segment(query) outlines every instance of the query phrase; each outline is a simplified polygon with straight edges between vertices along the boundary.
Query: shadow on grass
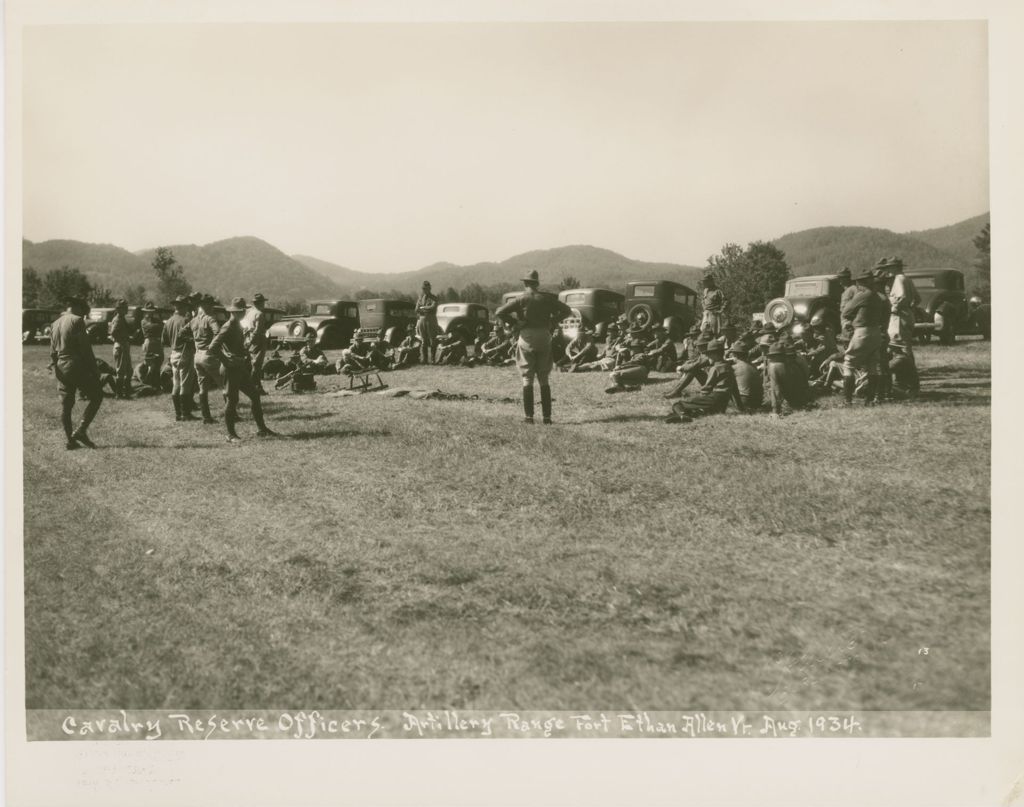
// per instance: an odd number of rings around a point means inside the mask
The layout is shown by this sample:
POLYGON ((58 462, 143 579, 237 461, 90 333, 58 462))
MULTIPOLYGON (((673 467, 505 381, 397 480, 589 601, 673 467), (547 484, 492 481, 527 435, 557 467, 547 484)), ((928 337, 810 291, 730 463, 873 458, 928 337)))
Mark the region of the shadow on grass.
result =
POLYGON ((617 414, 606 418, 592 418, 585 420, 566 422, 555 421, 557 425, 566 426, 583 426, 601 423, 632 422, 659 422, 664 420, 670 408, 666 405, 664 413, 658 414, 630 413, 617 414))
POLYGON ((947 403, 962 406, 991 407, 991 394, 967 394, 955 391, 935 390, 922 390, 914 401, 920 403, 947 403))
POLYGON ((338 412, 305 412, 292 411, 287 413, 283 413, 275 416, 274 421, 311 421, 320 420, 337 416, 338 412))
POLYGON ((390 437, 391 431, 384 429, 361 429, 351 428, 349 429, 332 429, 317 431, 301 431, 287 434, 282 436, 291 440, 308 441, 323 439, 338 439, 352 437, 390 437))

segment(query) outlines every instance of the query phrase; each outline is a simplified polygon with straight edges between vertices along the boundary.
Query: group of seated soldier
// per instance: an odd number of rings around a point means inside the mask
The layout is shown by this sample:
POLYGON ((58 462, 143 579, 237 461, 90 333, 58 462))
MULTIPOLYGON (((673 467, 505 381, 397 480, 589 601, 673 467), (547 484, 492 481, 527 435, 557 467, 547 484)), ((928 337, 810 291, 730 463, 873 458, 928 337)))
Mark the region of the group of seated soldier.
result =
MULTIPOLYGON (((724 412, 732 400, 740 411, 751 413, 766 409, 779 418, 786 408, 796 410, 815 407, 817 394, 843 391, 843 363, 848 337, 834 334, 828 323, 817 321, 798 337, 788 329, 777 329, 768 322, 736 336, 735 329, 727 326, 719 338, 695 328, 688 333, 683 345, 683 360, 676 369, 681 379, 663 396, 670 399, 679 398, 668 417, 668 422, 688 422, 695 417, 724 412), (694 380, 700 385, 695 395, 682 399, 683 393, 694 380)), ((895 401, 913 399, 919 391, 919 377, 912 349, 898 340, 891 340, 885 348, 882 366, 880 398, 895 401)))

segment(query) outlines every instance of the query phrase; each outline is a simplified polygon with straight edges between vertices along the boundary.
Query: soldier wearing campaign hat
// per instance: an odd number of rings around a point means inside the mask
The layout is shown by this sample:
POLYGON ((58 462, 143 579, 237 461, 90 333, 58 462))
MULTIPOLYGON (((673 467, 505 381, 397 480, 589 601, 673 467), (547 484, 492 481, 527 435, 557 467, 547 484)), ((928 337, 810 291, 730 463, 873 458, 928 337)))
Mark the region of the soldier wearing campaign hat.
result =
POLYGON ((416 333, 420 341, 420 353, 421 363, 425 365, 433 363, 437 346, 437 339, 440 330, 437 318, 437 308, 440 300, 432 293, 430 282, 425 280, 422 284, 421 293, 416 302, 415 311, 417 316, 416 333))
POLYGON ((159 388, 161 370, 164 359, 162 336, 163 323, 154 304, 151 301, 142 306, 143 321, 141 327, 143 339, 143 362, 140 368, 140 380, 149 386, 159 388))
POLYGON ((717 283, 713 275, 707 273, 703 280, 702 308, 703 312, 701 325, 702 330, 709 331, 716 336, 720 334, 724 321, 726 300, 721 290, 717 288, 717 283))
POLYGON ((714 339, 707 344, 706 351, 712 365, 699 393, 692 397, 680 400, 673 404, 671 413, 665 420, 671 423, 689 422, 696 417, 724 413, 731 399, 742 413, 746 411, 745 405, 740 395, 732 365, 725 358, 725 349, 724 340, 714 339))
POLYGON ((130 343, 132 331, 127 319, 128 307, 127 301, 122 298, 115 302, 115 313, 108 326, 108 335, 113 344, 113 365, 115 369, 115 387, 117 391, 115 397, 126 399, 131 397, 131 388, 132 366, 130 343))
POLYGON ((82 446, 96 448, 89 437, 87 431, 101 405, 103 397, 99 369, 85 325, 85 318, 90 308, 83 298, 73 296, 67 298, 65 312, 51 325, 50 340, 51 346, 50 365, 58 382, 58 389, 61 400, 61 421, 66 439, 66 449, 73 450, 82 446), (88 402, 81 420, 76 429, 72 429, 72 417, 77 393, 81 393, 88 402))
POLYGON ((255 387, 260 394, 265 394, 262 384, 263 366, 268 345, 267 330, 269 326, 265 308, 266 299, 262 293, 256 293, 253 297, 253 304, 247 310, 241 322, 246 341, 252 378, 255 387))
POLYGON ((677 364, 678 356, 675 345, 663 324, 659 323, 653 326, 653 338, 645 347, 645 361, 655 372, 672 372, 677 364))
POLYGON ((534 415, 534 378, 539 382, 543 422, 547 424, 551 423, 552 400, 549 376, 553 366, 551 335, 554 326, 572 314, 572 310, 554 296, 546 296, 539 293, 539 275, 534 269, 523 279, 524 293, 497 309, 496 318, 510 324, 514 321, 519 324, 519 334, 516 343, 516 364, 521 374, 524 416, 525 423, 532 424, 534 415))
POLYGON ((726 350, 726 357, 731 361, 738 391, 745 411, 754 412, 762 406, 764 392, 762 374, 750 361, 748 347, 743 343, 738 341, 726 350))
POLYGON ((858 379, 864 378, 866 404, 875 404, 881 370, 880 351, 882 344, 882 331, 888 320, 888 308, 875 291, 873 274, 869 269, 856 277, 857 291, 843 308, 841 314, 844 323, 848 323, 852 333, 844 357, 844 395, 847 404, 851 404, 858 379))
POLYGON ((226 309, 231 317, 212 339, 208 352, 214 355, 224 367, 226 398, 224 417, 228 442, 237 442, 239 438, 235 429, 239 394, 244 393, 250 400, 252 414, 258 430, 257 435, 261 437, 274 436, 274 432, 267 427, 264 421, 260 392, 253 378, 249 355, 241 325, 241 320, 247 310, 244 298, 236 297, 226 309))
POLYGON ((189 298, 179 294, 172 302, 174 313, 163 325, 162 344, 169 349, 169 362, 172 374, 172 401, 176 421, 187 421, 196 420, 186 402, 186 398, 191 398, 195 375, 195 339, 188 320, 190 309, 189 298))
POLYGON ((204 424, 211 424, 216 422, 211 413, 209 401, 209 393, 220 385, 221 365, 219 359, 210 352, 210 345, 220 329, 220 323, 212 313, 216 300, 209 294, 202 294, 195 308, 195 313, 189 323, 194 338, 196 349, 194 363, 195 367, 200 407, 204 424))
POLYGON ((696 358, 688 360, 680 365, 677 370, 682 376, 679 382, 662 396, 668 399, 680 397, 682 393, 692 381, 697 380, 701 385, 706 382, 708 372, 714 363, 708 354, 708 348, 711 340, 707 334, 702 333, 694 340, 694 346, 697 353, 696 358))

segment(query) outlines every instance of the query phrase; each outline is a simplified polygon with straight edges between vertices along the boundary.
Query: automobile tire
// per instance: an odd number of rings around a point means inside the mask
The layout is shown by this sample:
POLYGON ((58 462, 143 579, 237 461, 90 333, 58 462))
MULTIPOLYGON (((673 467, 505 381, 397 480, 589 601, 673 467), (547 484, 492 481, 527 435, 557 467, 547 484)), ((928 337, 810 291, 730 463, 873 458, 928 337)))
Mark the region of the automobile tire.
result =
POLYGON ((773 324, 776 329, 783 328, 789 326, 793 321, 795 313, 792 303, 785 298, 781 297, 769 301, 764 310, 764 315, 765 321, 773 324))
POLYGON ((303 320, 297 320, 291 324, 288 329, 288 336, 294 338, 305 338, 307 331, 307 323, 303 320))
POLYGON ((629 315, 629 320, 631 324, 642 328, 646 328, 653 324, 655 317, 653 309, 648 304, 639 304, 631 309, 629 315))

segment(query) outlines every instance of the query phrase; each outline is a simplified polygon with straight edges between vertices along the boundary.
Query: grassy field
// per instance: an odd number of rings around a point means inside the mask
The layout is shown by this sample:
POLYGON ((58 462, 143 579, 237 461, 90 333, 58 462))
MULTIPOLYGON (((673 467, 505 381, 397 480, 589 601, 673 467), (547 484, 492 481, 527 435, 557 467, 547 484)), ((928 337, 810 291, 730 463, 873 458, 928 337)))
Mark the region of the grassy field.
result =
MULTIPOLYGON (((24 349, 25 541, 27 704, 29 708, 283 708, 988 709, 990 693, 990 357, 987 343, 966 340, 953 348, 921 347, 923 398, 913 405, 844 409, 824 398, 820 409, 775 420, 731 414, 683 425, 666 425, 662 382, 634 394, 604 395, 605 374, 555 376, 555 426, 523 426, 514 369, 419 368, 385 375, 391 387, 428 388, 480 397, 471 401, 273 393, 266 404, 269 423, 287 437, 256 441, 251 420, 240 423, 241 445, 225 445, 223 427, 174 422, 168 397, 105 402, 91 433, 101 450, 65 452, 45 347, 24 349)), ((340 378, 320 379, 320 392, 338 387, 340 378)))

